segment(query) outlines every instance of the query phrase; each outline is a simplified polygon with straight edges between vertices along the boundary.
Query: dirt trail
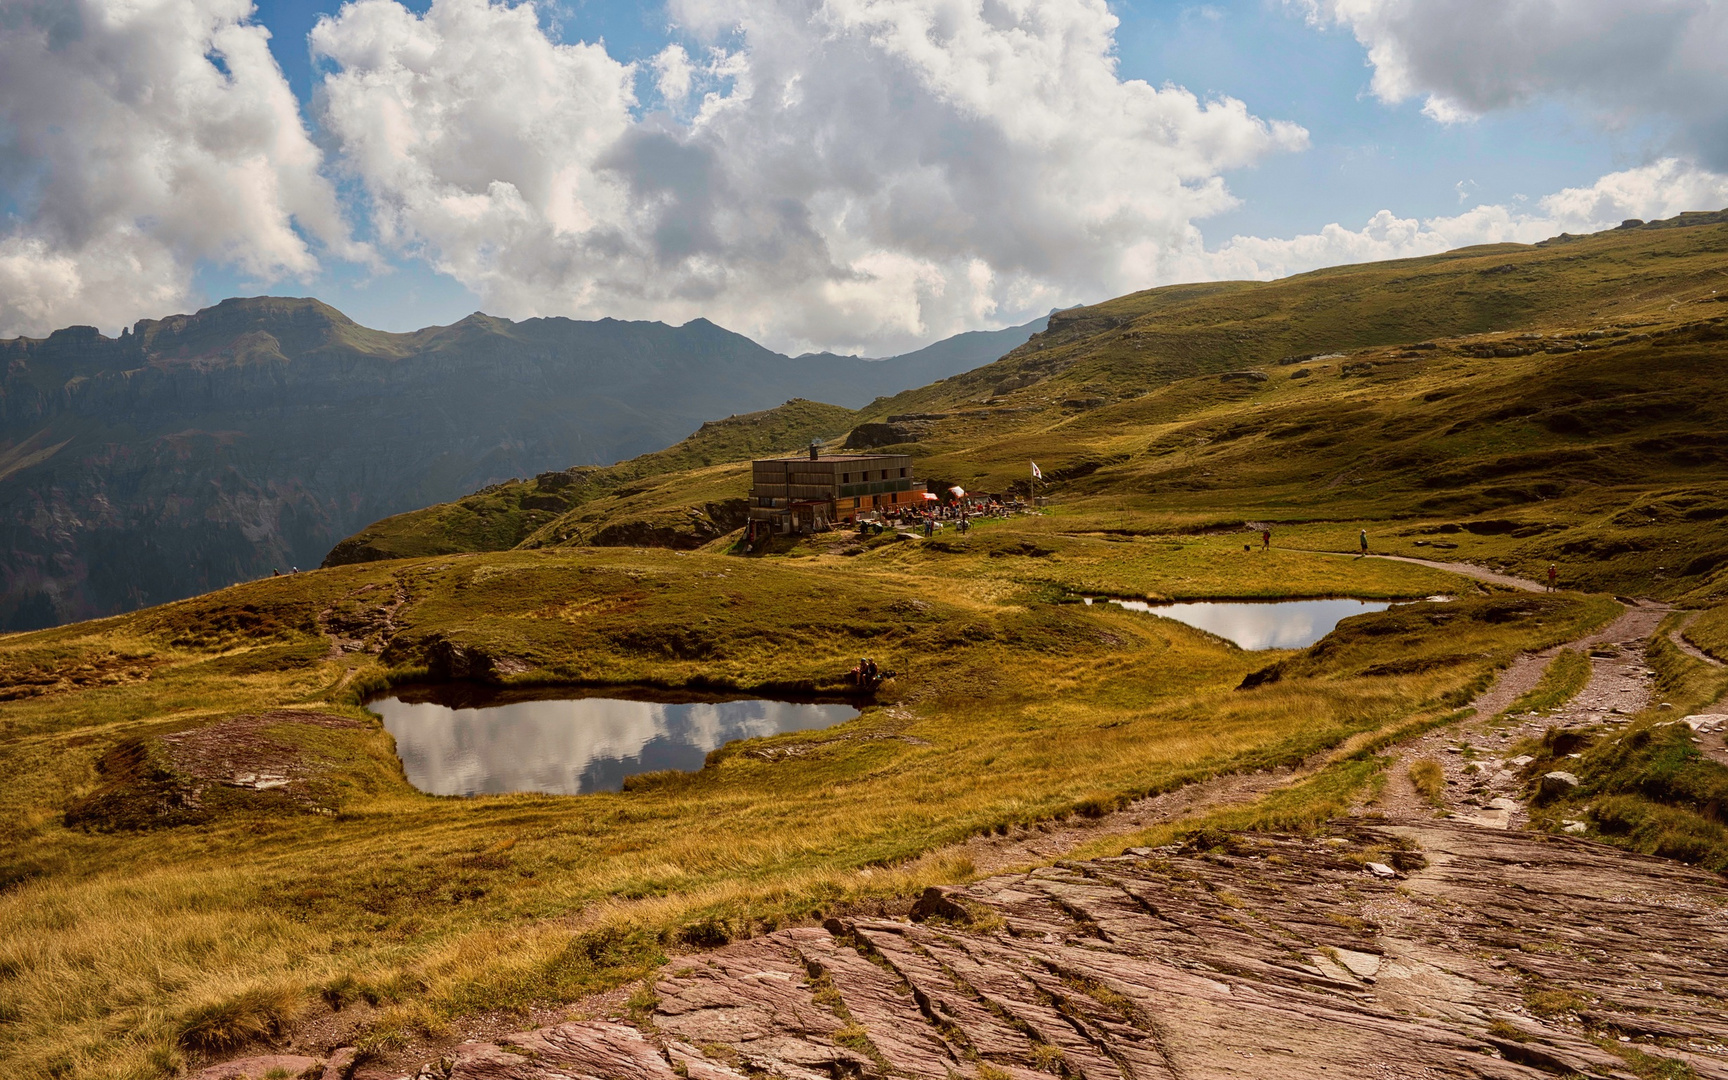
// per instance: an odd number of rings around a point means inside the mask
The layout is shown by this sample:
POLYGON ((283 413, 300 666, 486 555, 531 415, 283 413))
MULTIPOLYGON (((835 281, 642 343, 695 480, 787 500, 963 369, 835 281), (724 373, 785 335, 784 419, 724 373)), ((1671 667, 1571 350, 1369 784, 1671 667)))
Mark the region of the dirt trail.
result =
MULTIPOLYGON (((1143 800, 1095 819, 1073 818, 1065 822, 1044 822, 999 836, 979 836, 934 853, 931 857, 966 856, 983 875, 1036 865, 1062 857, 1092 840, 1136 833, 1148 827, 1231 806, 1244 805, 1312 774, 1330 759, 1330 750, 1294 768, 1217 777, 1143 800)), ((1477 713, 1471 727, 1483 726, 1537 684, 1553 657, 1566 648, 1594 648, 1610 643, 1627 643, 1625 659, 1609 665, 1599 661, 1591 684, 1577 700, 1612 698, 1606 709, 1622 702, 1628 713, 1644 706, 1636 696, 1643 675, 1642 644, 1670 608, 1660 605, 1639 605, 1602 630, 1534 654, 1520 655, 1471 706, 1477 713)), ((1421 564, 1524 591, 1543 591, 1538 583, 1463 563, 1448 563, 1396 556, 1369 556, 1421 564)), ((1374 809, 1423 817, 1431 816, 1431 809, 1417 795, 1400 763, 1396 780, 1387 785, 1387 803, 1374 809)), ((1437 754, 1460 737, 1455 726, 1404 744, 1417 749, 1396 751, 1407 761, 1437 754)), ((1467 762, 1459 755, 1447 755, 1452 765, 1448 775, 1472 799, 1478 795, 1475 783, 1463 784, 1467 762)), ((1470 804, 1486 806, 1494 799, 1514 794, 1504 782, 1500 788, 1470 804)), ((1533 732, 1521 728, 1498 740, 1503 746, 1542 729, 1538 724, 1533 732)), ((1495 828, 1507 823, 1490 813, 1495 828)))
POLYGON ((1668 635, 1670 641, 1685 654, 1691 657, 1714 667, 1725 667, 1724 662, 1704 651, 1685 638, 1685 631, 1702 612, 1694 611, 1686 615, 1668 635))
POLYGON ((1453 573, 1480 581, 1522 591, 1540 592, 1545 590, 1545 586, 1531 580, 1491 570, 1471 563, 1453 562, 1387 554, 1339 552, 1308 549, 1293 549, 1315 554, 1330 555, 1341 558, 1370 558, 1414 564, 1453 573))
POLYGON ((1646 667, 1645 644, 1673 608, 1652 602, 1640 602, 1603 629, 1560 646, 1518 657, 1472 705, 1476 716, 1458 725, 1424 735, 1393 747, 1394 760, 1387 785, 1371 808, 1399 819, 1418 819, 1449 813, 1497 829, 1521 826, 1528 819, 1520 798, 1519 762, 1507 760, 1511 746, 1554 727, 1566 728, 1625 722, 1631 715, 1651 705, 1652 672, 1646 667), (1593 673, 1583 691, 1550 715, 1525 714, 1496 719, 1522 695, 1536 686, 1550 662, 1565 648, 1589 651, 1593 673), (1440 763, 1445 775, 1445 791, 1440 806, 1431 806, 1416 790, 1408 774, 1409 764, 1426 759, 1440 763))
POLYGON ((958 855, 970 859, 979 874, 993 874, 1041 864, 1063 857, 1088 842, 1104 838, 1132 834, 1157 824, 1178 820, 1225 807, 1245 805, 1285 785, 1303 773, 1301 769, 1282 769, 1246 774, 1229 774, 1194 783, 1167 793, 1135 801, 1127 807, 1094 819, 1078 817, 1010 829, 1007 834, 978 836, 932 853, 925 858, 946 858, 958 855))

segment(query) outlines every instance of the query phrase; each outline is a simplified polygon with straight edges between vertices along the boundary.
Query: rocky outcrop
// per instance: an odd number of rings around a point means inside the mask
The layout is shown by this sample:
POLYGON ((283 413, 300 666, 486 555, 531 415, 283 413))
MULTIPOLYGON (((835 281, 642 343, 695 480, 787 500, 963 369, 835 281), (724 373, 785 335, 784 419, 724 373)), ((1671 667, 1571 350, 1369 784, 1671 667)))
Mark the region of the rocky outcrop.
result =
POLYGON ((748 500, 736 498, 711 502, 699 507, 689 507, 670 517, 663 515, 655 519, 620 522, 605 526, 587 538, 587 542, 601 547, 660 547, 678 550, 693 550, 743 526, 748 518, 748 500))
POLYGON ((227 811, 268 809, 321 813, 331 813, 333 794, 318 782, 328 763, 275 733, 301 726, 337 730, 362 728, 361 722, 335 715, 281 708, 267 713, 240 715, 159 736, 130 737, 122 739, 95 763, 99 781, 96 790, 72 802, 63 818, 68 826, 93 831, 139 830, 203 823, 227 811))
POLYGON ((934 429, 934 425, 926 421, 913 420, 894 422, 861 424, 851 430, 844 444, 844 449, 865 450, 916 442, 929 436, 934 429))
POLYGON ((1263 1078, 1382 1076, 1533 1078, 1545 1076, 1628 1077, 1657 1068, 1728 1078, 1728 887, 1711 875, 1587 842, 1436 822, 1402 826, 1337 825, 1327 837, 1203 834, 1189 844, 1004 876, 922 898, 915 921, 877 917, 839 918, 672 960, 651 982, 657 1004, 642 1024, 587 1020, 460 1046, 430 1074, 455 1080, 556 1080, 579 1075, 635 1080, 735 1080, 763 1074, 797 1080, 890 1076, 1030 1080, 1051 1074, 1097 1080, 1247 1076, 1263 1078))
POLYGON ((430 679, 437 681, 467 681, 488 683, 497 682, 507 676, 521 674, 533 669, 533 665, 522 659, 500 654, 476 644, 456 641, 442 634, 434 634, 426 638, 396 637, 382 650, 381 660, 392 666, 424 666, 430 679))

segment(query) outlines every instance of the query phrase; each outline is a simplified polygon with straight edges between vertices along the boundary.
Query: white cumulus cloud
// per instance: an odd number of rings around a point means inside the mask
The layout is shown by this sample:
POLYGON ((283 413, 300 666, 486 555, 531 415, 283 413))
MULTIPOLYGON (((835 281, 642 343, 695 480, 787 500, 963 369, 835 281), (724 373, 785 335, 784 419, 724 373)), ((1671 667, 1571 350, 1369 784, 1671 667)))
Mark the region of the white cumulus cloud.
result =
POLYGON ((1287 0, 1306 10, 1314 20, 1347 26, 1368 51, 1375 95, 1391 103, 1420 96, 1430 117, 1449 123, 1548 97, 1580 107, 1611 127, 1649 119, 1667 129, 1676 141, 1673 150, 1695 156, 1713 168, 1728 168, 1728 0, 1287 0))
POLYGON ((1379 211, 1362 229, 1349 229, 1334 222, 1317 233, 1282 239, 1236 236, 1211 255, 1201 273, 1208 277, 1270 279, 1333 265, 1429 255, 1470 245, 1498 243, 1531 243, 1567 232, 1582 234, 1611 228, 1630 218, 1657 220, 1687 211, 1728 206, 1728 176, 1710 172, 1676 159, 1665 159, 1646 166, 1609 174, 1588 187, 1568 188, 1540 199, 1532 210, 1485 204, 1453 217, 1401 218, 1388 210, 1379 211))
POLYGON ((672 0, 670 13, 698 50, 666 50, 650 65, 669 108, 639 117, 634 68, 611 59, 599 45, 554 43, 544 35, 531 5, 475 0, 436 0, 419 16, 392 0, 357 0, 314 30, 312 48, 328 65, 321 118, 368 197, 383 242, 421 255, 478 293, 498 314, 710 318, 781 347, 893 348, 976 326, 981 314, 1004 319, 1169 280, 1201 247, 1195 221, 1235 205, 1221 174, 1307 144, 1301 127, 1259 119, 1234 99, 1201 100, 1181 88, 1120 78, 1114 55, 1115 18, 1103 0, 672 0))
POLYGON ((348 259, 366 259, 367 252, 351 240, 289 87, 269 51, 267 30, 251 22, 251 0, 0 0, 0 181, 16 207, 0 232, 0 336, 42 332, 77 321, 112 327, 146 314, 163 314, 190 300, 192 270, 200 260, 226 264, 263 279, 312 274, 319 265, 311 240, 348 259))

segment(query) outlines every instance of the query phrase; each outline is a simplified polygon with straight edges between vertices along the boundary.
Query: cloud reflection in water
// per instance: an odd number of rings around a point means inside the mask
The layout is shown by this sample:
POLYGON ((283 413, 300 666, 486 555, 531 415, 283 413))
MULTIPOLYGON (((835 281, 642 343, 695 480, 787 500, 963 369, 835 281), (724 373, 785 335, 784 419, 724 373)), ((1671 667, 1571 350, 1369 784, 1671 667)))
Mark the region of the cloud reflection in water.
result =
POLYGON ((1351 616, 1386 610, 1390 603, 1349 599, 1329 599, 1263 603, 1237 602, 1205 602, 1153 605, 1140 601, 1111 601, 1127 609, 1169 618, 1220 636, 1247 650, 1302 648, 1314 643, 1331 631, 1340 621, 1351 616))
POLYGON ((394 738, 408 780, 419 790, 438 795, 466 795, 529 791, 564 795, 619 790, 626 775, 667 769, 700 770, 708 752, 732 741, 792 731, 824 728, 859 715, 857 708, 838 704, 800 704, 760 700, 672 704, 599 698, 527 701, 480 708, 457 708, 390 697, 370 703, 394 738))

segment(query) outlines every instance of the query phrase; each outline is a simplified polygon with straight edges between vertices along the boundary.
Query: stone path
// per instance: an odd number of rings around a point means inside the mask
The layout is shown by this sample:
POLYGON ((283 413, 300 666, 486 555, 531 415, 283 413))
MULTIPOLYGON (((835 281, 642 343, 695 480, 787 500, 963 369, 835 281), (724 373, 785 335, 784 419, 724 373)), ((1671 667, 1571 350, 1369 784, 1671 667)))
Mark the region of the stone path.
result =
POLYGON ((1477 712, 1473 719, 1397 745, 1388 784, 1372 808, 1396 817, 1420 819, 1438 813, 1460 814, 1477 823, 1501 829, 1521 825, 1528 819, 1520 800, 1523 783, 1518 764, 1507 760, 1515 743, 1542 735, 1548 728, 1583 728, 1605 723, 1621 723, 1651 704, 1652 672, 1646 667, 1645 644, 1672 608, 1644 601, 1626 611, 1606 628, 1573 642, 1519 658, 1471 705, 1477 712), (1548 715, 1526 714, 1498 719, 1522 694, 1535 687, 1549 664, 1563 649, 1583 649, 1591 655, 1592 674, 1585 688, 1569 702, 1548 715), (1439 762, 1446 776, 1444 805, 1432 807, 1416 790, 1408 774, 1409 764, 1425 760, 1439 762))
POLYGON ((1624 1055, 1634 1050, 1684 1064, 1705 1080, 1728 1078, 1728 889, 1719 878, 1675 864, 1580 841, 1442 822, 1396 827, 1342 824, 1328 837, 1218 835, 1190 845, 1006 875, 924 898, 911 919, 859 918, 788 930, 669 963, 651 982, 658 1004, 638 1021, 584 1019, 460 1047, 416 1075, 444 1080, 631 1080, 886 1077, 977 1080, 1225 1078, 1633 1076, 1624 1055))

